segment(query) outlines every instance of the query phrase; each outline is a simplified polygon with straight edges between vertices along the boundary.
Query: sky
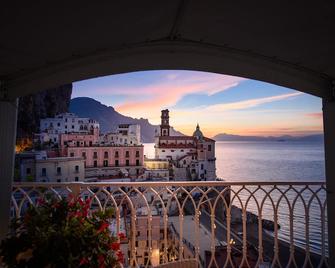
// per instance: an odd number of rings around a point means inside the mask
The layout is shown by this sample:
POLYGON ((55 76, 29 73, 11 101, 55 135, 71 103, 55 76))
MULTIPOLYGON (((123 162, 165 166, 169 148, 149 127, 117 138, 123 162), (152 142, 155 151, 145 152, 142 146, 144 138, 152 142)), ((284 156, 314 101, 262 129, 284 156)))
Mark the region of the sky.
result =
POLYGON ((73 88, 72 98, 79 97, 90 97, 108 106, 113 106, 119 113, 136 118, 146 118, 153 124, 160 124, 160 110, 165 109, 170 109, 170 125, 185 134, 191 135, 198 122, 205 136, 212 137, 220 133, 240 135, 275 136, 286 135, 292 135, 297 136, 322 133, 322 118, 321 99, 317 97, 291 89, 259 81, 226 75, 205 72, 191 71, 163 70, 161 71, 144 71, 113 75, 75 82, 73 88))

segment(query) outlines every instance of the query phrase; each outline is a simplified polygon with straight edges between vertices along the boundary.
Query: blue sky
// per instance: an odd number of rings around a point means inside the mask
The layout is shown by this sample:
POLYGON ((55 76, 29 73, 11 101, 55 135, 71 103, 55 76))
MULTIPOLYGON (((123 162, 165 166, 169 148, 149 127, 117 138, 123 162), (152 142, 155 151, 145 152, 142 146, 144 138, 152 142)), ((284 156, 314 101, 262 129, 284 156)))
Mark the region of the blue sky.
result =
POLYGON ((93 98, 108 106, 112 106, 122 114, 138 118, 148 118, 151 123, 159 125, 160 115, 160 110, 167 108, 171 110, 171 124, 177 129, 187 134, 191 134, 196 124, 199 123, 204 133, 211 137, 219 133, 227 133, 245 135, 302 135, 318 133, 322 133, 321 99, 301 92, 267 83, 238 77, 204 72, 167 70, 165 71, 146 71, 107 76, 74 83, 72 98, 84 96, 93 98))

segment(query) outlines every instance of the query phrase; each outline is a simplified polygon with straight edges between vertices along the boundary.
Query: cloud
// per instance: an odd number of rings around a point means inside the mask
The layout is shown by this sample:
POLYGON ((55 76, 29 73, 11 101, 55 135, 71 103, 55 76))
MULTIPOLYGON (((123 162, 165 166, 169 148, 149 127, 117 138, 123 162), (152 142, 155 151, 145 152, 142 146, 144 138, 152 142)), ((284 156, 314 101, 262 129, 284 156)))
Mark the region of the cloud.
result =
POLYGON ((201 93, 212 95, 218 92, 226 90, 236 86, 245 79, 226 75, 221 75, 209 73, 204 73, 180 76, 179 74, 170 73, 157 82, 152 84, 133 87, 125 87, 108 90, 114 94, 123 94, 127 96, 126 101, 122 104, 115 107, 117 111, 125 114, 132 115, 139 114, 139 111, 145 111, 145 115, 156 113, 158 117, 161 108, 167 108, 174 105, 184 96, 188 94, 201 93))
POLYGON ((306 117, 316 119, 322 119, 323 117, 323 116, 322 112, 317 112, 315 113, 309 113, 305 114, 306 117))
POLYGON ((209 106, 205 109, 208 111, 215 112, 219 112, 235 110, 241 110, 256 107, 260 105, 273 102, 292 98, 304 94, 300 92, 296 92, 298 93, 293 93, 285 94, 274 96, 247 100, 243 101, 229 103, 221 104, 217 104, 209 106))

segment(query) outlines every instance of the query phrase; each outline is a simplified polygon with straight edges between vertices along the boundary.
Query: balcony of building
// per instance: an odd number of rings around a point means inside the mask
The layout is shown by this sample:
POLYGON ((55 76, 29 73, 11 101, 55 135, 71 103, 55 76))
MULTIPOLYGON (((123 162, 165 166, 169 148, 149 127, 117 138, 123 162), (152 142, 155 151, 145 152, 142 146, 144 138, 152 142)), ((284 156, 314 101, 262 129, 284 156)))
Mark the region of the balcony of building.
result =
MULTIPOLYGON (((170 190, 178 207, 177 217, 182 222, 186 221, 184 209, 192 202, 194 209, 195 243, 189 253, 199 260, 201 256, 207 256, 211 265, 230 265, 241 262, 252 267, 254 261, 260 266, 281 266, 282 257, 289 267, 311 266, 314 262, 314 250, 315 240, 311 238, 312 220, 318 220, 320 247, 318 262, 322 267, 327 265, 327 237, 329 241, 329 267, 335 267, 335 232, 333 228, 335 221, 335 90, 334 86, 335 76, 334 2, 283 2, 263 1, 258 5, 253 1, 237 2, 215 1, 210 3, 203 1, 146 1, 138 3, 123 2, 88 5, 84 3, 68 2, 65 9, 62 4, 31 2, 27 5, 8 2, 2 4, 0 22, 2 33, 0 52, 1 57, 0 82, 0 240, 8 231, 10 199, 13 216, 20 216, 28 202, 35 203, 34 195, 43 194, 38 188, 48 189, 61 199, 62 195, 57 189, 84 195, 88 194, 95 195, 93 209, 104 207, 93 188, 105 193, 112 200, 113 194, 105 192, 103 184, 60 184, 14 185, 13 191, 14 154, 18 98, 45 89, 89 78, 142 70, 175 69, 207 71, 255 79, 295 89, 322 98, 325 145, 326 188, 324 183, 307 183, 231 184, 230 190, 240 187, 241 191, 231 192, 231 200, 242 203, 242 225, 235 235, 227 231, 224 245, 216 245, 215 238, 221 225, 234 230, 232 209, 225 205, 226 213, 221 223, 212 216, 214 204, 200 205, 207 190, 202 190, 199 201, 191 199, 189 189, 200 187, 217 187, 206 182, 206 186, 189 183, 170 190), (252 229, 247 221, 246 203, 256 202, 257 222, 269 216, 275 222, 279 222, 269 234, 262 229, 263 223, 252 229), (210 216, 210 223, 211 247, 201 255, 200 227, 204 230, 198 222, 207 212, 210 216), (287 240, 285 255, 280 241, 284 229, 287 240), (287 203, 286 214, 278 214, 281 209, 279 204, 287 203), (250 234, 257 234, 254 242, 249 246, 250 234), (279 202, 272 199, 274 192, 282 197, 279 202), (176 191, 185 192, 186 196, 178 198, 176 191), (265 207, 268 201, 273 208, 265 212, 265 207), (242 192, 252 196, 243 201, 242 192), (326 223, 326 208, 328 212, 328 229, 326 223), (255 196, 263 192, 263 197, 255 196), (313 218, 315 211, 319 216, 313 218), (301 221, 295 222, 297 216, 301 221)), ((185 228, 178 229, 175 225, 178 244, 167 247, 164 242, 163 260, 183 259, 191 239, 184 237, 185 228)), ((136 263, 135 237, 132 236, 130 260, 136 263)), ((125 192, 120 192, 128 203, 135 218, 131 199, 125 192)), ((132 184, 128 187, 142 196, 139 185, 132 184)), ((155 185, 142 183, 150 191, 155 185)), ((159 184, 164 189, 172 185, 159 184)), ((165 216, 166 229, 169 224, 165 216)), ((228 187, 224 182, 220 187, 228 187)), ((154 252, 149 247, 149 255, 154 252)))
POLYGON ((234 182, 217 181, 215 182, 144 182, 50 183, 14 183, 11 199, 11 217, 21 217, 29 205, 35 205, 38 199, 50 195, 58 199, 67 198, 69 194, 78 195, 84 200, 91 197, 90 210, 103 210, 114 207, 116 233, 120 232, 121 223, 127 223, 124 227, 127 239, 123 241, 126 258, 125 266, 146 267, 157 266, 176 261, 195 260, 200 267, 328 267, 327 209, 325 184, 321 182, 234 182))

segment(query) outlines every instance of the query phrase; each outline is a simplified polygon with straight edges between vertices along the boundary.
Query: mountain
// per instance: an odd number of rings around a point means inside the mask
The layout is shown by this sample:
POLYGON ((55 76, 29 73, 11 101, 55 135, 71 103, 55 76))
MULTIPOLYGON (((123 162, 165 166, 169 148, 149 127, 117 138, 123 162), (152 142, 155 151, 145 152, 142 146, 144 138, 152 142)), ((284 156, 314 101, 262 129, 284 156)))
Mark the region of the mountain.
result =
MULTIPOLYGON (((141 140, 145 143, 154 142, 155 130, 159 131, 159 126, 150 124, 148 120, 143 118, 138 119, 122 115, 116 111, 113 107, 105 105, 91 98, 85 97, 79 97, 71 100, 70 105, 70 112, 74 113, 81 117, 86 117, 91 118, 96 120, 100 123, 100 127, 102 134, 116 129, 118 124, 124 123, 135 124, 139 124, 141 128, 141 140)), ((183 134, 171 128, 171 135, 175 135, 178 136, 183 134)))
POLYGON ((302 136, 292 136, 288 135, 278 136, 266 136, 268 137, 260 136, 244 136, 221 133, 213 137, 214 140, 219 141, 295 141, 316 142, 322 142, 324 138, 323 134, 319 134, 302 136))
POLYGON ((18 111, 17 130, 17 139, 19 140, 25 138, 31 138, 33 133, 39 132, 40 118, 53 117, 57 114, 61 113, 68 112, 72 91, 72 84, 67 84, 56 88, 44 90, 32 95, 28 95, 20 98, 19 101, 18 111))

